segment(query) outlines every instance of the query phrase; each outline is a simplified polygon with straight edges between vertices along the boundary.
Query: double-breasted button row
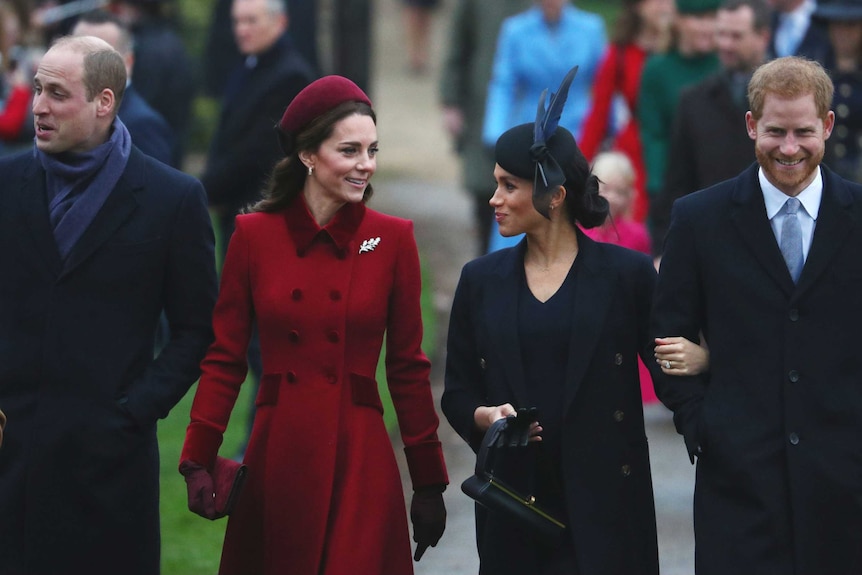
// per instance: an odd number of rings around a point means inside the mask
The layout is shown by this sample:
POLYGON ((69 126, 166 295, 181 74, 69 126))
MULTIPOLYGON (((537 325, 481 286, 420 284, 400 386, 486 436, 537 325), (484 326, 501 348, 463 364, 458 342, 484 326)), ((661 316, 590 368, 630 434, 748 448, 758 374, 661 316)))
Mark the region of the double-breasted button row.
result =
POLYGON ((788 378, 790 382, 795 383, 799 381, 800 377, 800 376, 797 370, 791 369, 788 373, 788 378))
POLYGON ((479 360, 479 364, 481 369, 484 370, 486 369, 486 362, 485 358, 480 358, 479 360))
POLYGON ((630 465, 628 464, 623 464, 620 469, 621 473, 624 477, 628 477, 632 474, 632 469, 630 465))
POLYGON ((616 353, 614 359, 614 364, 620 366, 623 362, 623 355, 620 353, 616 353))
POLYGON ((791 432, 788 436, 788 441, 789 441, 791 445, 798 445, 800 441, 800 439, 799 435, 795 432, 791 432))
POLYGON ((614 411, 613 416, 614 421, 618 422, 622 422, 624 420, 625 416, 624 412, 621 410, 618 410, 614 411))

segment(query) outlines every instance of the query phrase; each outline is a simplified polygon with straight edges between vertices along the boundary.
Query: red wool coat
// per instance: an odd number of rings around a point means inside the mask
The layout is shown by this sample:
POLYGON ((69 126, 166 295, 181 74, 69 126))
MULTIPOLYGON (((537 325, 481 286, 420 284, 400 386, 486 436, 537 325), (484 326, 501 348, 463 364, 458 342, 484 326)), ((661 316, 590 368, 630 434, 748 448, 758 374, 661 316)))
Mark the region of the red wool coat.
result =
POLYGON ((635 197, 632 210, 632 218, 639 223, 645 221, 648 211, 648 199, 645 189, 646 180, 639 126, 636 115, 637 102, 639 97, 642 72, 648 53, 635 44, 620 45, 612 43, 607 51, 595 78, 592 97, 592 107, 585 120, 582 137, 578 144, 587 159, 591 162, 599 151, 611 127, 612 106, 615 95, 622 94, 630 114, 628 121, 614 136, 611 148, 626 154, 632 162, 636 171, 635 186, 635 197))
POLYGON ((396 410, 414 488, 448 483, 429 383, 430 363, 421 349, 420 268, 411 222, 377 213, 360 204, 346 204, 323 230, 318 227, 300 197, 285 212, 238 215, 225 263, 219 299, 214 314, 215 340, 202 364, 202 377, 193 405, 182 457, 211 467, 246 371, 246 350, 255 317, 258 325, 264 371, 256 403, 257 413, 246 455, 249 479, 227 527, 220 574, 331 574, 396 575, 412 573, 409 535, 399 473, 383 418, 375 374, 385 331, 387 380, 396 410))

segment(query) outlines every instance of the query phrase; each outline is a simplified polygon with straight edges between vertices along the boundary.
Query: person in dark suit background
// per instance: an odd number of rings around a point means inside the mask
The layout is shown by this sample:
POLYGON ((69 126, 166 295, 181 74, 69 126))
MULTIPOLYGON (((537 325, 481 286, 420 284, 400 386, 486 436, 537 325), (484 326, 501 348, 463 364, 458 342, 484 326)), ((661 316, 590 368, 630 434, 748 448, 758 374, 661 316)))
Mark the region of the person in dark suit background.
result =
POLYGON ((132 82, 132 75, 134 64, 134 52, 131 34, 118 18, 105 11, 95 11, 83 15, 71 30, 74 36, 94 36, 104 40, 120 53, 124 60, 127 74, 127 84, 118 113, 119 117, 129 130, 133 144, 146 154, 168 165, 173 165, 174 136, 171 128, 162 116, 157 112, 139 95, 132 82))
POLYGON ((232 10, 235 40, 244 59, 228 78, 223 96, 220 120, 212 141, 202 179, 211 205, 219 213, 224 250, 232 232, 234 215, 242 208, 259 199, 270 170, 281 154, 273 129, 287 105, 315 76, 310 64, 295 50, 287 33, 288 19, 283 0, 234 0, 232 10))
MULTIPOLYGON (((216 0, 211 15, 202 65, 204 72, 203 84, 205 92, 212 97, 219 98, 223 95, 228 77, 243 59, 238 49, 234 38, 231 19, 232 0, 216 0)), ((287 11, 291 25, 288 33, 295 47, 314 70, 320 70, 320 59, 318 55, 317 37, 318 15, 318 2, 290 2, 287 11)))
POLYGON ((741 127, 748 104, 746 93, 749 79, 756 68, 764 62, 770 37, 769 31, 771 10, 765 0, 724 0, 717 11, 716 28, 716 49, 722 68, 702 81, 685 89, 680 96, 671 133, 668 158, 662 190, 650 205, 650 227, 654 255, 660 256, 673 202, 679 197, 733 177, 756 160, 748 136, 741 127))
POLYGON ((198 181, 149 157, 133 146, 128 132, 116 115, 127 81, 122 57, 102 40, 90 36, 59 39, 41 60, 34 81, 35 148, 0 160, 0 269, 0 404, 15 426, 0 452, 0 570, 9 575, 50 575, 68 573, 153 575, 159 573, 159 459, 155 424, 180 400, 200 373, 199 363, 212 339, 211 316, 217 289, 214 259, 214 239, 203 188, 198 181), (155 360, 152 353, 155 329, 161 310, 166 312, 173 336, 155 360))
POLYGON ((171 126, 175 139, 172 166, 182 167, 191 128, 192 107, 197 85, 197 76, 187 49, 177 30, 175 21, 169 16, 170 0, 111 0, 109 7, 132 32, 134 40, 136 85, 139 93, 171 126))
POLYGON ((767 59, 794 55, 804 57, 818 61, 822 65, 827 66, 832 59, 832 51, 824 22, 812 19, 813 14, 817 7, 817 0, 768 0, 774 11, 771 24, 772 33, 767 55, 767 59))
POLYGON ((662 380, 657 386, 658 397, 674 412, 674 420, 692 460, 697 460, 694 507, 697 574, 754 573, 840 575, 862 572, 862 446, 860 442, 862 365, 858 359, 858 333, 862 320, 862 304, 855 293, 862 275, 862 186, 840 178, 821 163, 834 123, 832 82, 820 64, 803 58, 785 57, 766 63, 755 72, 748 88, 750 110, 745 117, 748 135, 753 140, 757 162, 735 178, 675 201, 657 286, 652 329, 654 335, 676 334, 695 339, 702 332, 710 351, 709 370, 706 374, 662 380))

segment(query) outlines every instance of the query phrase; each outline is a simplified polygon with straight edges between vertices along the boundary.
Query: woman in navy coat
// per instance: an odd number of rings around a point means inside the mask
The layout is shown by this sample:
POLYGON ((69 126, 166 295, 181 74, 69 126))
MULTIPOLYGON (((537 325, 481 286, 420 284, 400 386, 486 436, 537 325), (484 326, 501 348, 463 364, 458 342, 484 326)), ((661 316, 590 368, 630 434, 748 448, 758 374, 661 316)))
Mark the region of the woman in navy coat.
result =
POLYGON ((592 228, 606 220, 608 205, 570 131, 552 126, 543 141, 534 141, 534 123, 520 125, 502 134, 495 147, 497 189, 491 200, 501 235, 527 234, 517 246, 495 252, 468 263, 463 270, 452 307, 442 408, 451 425, 475 451, 492 422, 521 408, 538 407, 540 422, 527 449, 536 465, 518 465, 520 472, 504 478, 516 483, 529 481, 530 469, 540 470, 532 479, 538 501, 554 510, 568 526, 562 543, 551 545, 540 542, 509 517, 477 506, 477 537, 481 573, 658 574, 657 538, 647 439, 645 435, 637 358, 642 357, 657 379, 664 376, 655 361, 648 329, 655 270, 647 255, 589 239, 575 225, 592 228))

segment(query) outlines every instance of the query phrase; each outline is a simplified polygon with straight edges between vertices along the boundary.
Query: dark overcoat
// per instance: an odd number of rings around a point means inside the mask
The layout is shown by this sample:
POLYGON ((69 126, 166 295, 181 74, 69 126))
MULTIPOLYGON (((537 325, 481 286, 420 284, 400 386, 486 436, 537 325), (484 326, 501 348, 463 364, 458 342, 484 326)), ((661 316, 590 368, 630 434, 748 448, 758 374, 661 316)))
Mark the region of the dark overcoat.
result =
MULTIPOLYGON (((578 231, 579 250, 577 287, 571 320, 572 332, 564 389, 560 401, 564 404, 561 469, 569 526, 568 534, 574 546, 580 574, 658 574, 655 514, 647 439, 645 434, 637 362, 639 354, 649 366, 656 366, 648 330, 655 271, 648 256, 613 245, 594 242, 578 231)), ((442 408, 452 427, 477 451, 481 437, 476 431, 473 414, 478 406, 510 403, 516 408, 531 406, 531 390, 526 387, 518 330, 518 293, 526 239, 517 246, 493 253, 468 263, 463 269, 452 307, 442 408)), ((480 512, 477 526, 482 572, 500 575, 536 572, 527 559, 488 516, 480 512)))
POLYGON ((728 72, 723 70, 684 90, 680 96, 668 149, 668 161, 661 191, 650 204, 650 228, 654 253, 659 254, 669 225, 671 208, 675 199, 734 177, 755 161, 754 145, 745 128, 745 115, 748 108, 746 98, 742 104, 735 102, 728 72))
POLYGON ((54 575, 66 573, 153 575, 159 573, 159 461, 155 427, 199 376, 199 363, 211 338, 211 315, 217 288, 214 265, 213 237, 203 189, 195 179, 163 165, 133 148, 124 174, 64 263, 59 257, 49 220, 44 173, 32 150, 0 161, 0 402, 9 419, 0 458, 0 571, 5 575, 54 575), (153 358, 155 327, 164 308, 172 337, 157 359, 153 358))
POLYGON ((823 168, 823 193, 810 250, 798 284, 793 284, 768 220, 756 163, 736 178, 676 201, 660 273, 654 312, 654 333, 696 338, 702 330, 711 351, 710 376, 668 378, 657 383, 658 397, 675 412, 674 419, 692 457, 697 454, 695 501, 696 570, 699 575, 846 575, 862 572, 862 366, 858 336, 862 318, 862 300, 858 296, 862 273, 862 188, 823 168))
POLYGON ((275 128, 291 100, 316 77, 311 67, 292 46, 289 37, 284 35, 267 51, 258 56, 256 65, 249 70, 242 63, 229 78, 227 90, 223 99, 219 123, 211 143, 205 170, 201 177, 211 204, 225 206, 231 217, 240 208, 258 199, 274 164, 283 157, 275 128))

